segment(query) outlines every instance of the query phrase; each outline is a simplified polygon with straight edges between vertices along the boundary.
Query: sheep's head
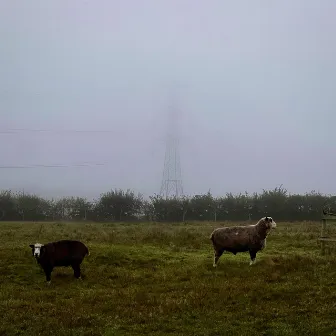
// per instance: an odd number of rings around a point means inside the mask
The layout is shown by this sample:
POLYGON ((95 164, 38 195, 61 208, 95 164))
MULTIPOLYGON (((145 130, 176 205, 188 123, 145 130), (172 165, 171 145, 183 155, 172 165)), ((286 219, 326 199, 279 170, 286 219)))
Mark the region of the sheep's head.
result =
POLYGON ((32 253, 35 258, 39 258, 41 255, 44 245, 39 243, 35 243, 37 244, 33 244, 29 245, 32 250, 32 253))
POLYGON ((275 229, 277 226, 276 222, 274 221, 272 217, 267 216, 260 219, 257 225, 262 228, 263 232, 265 229, 266 233, 266 237, 268 235, 271 230, 271 229, 275 229))
POLYGON ((271 229, 275 229, 277 226, 276 222, 274 221, 272 217, 267 217, 267 216, 263 218, 266 223, 268 228, 271 229))

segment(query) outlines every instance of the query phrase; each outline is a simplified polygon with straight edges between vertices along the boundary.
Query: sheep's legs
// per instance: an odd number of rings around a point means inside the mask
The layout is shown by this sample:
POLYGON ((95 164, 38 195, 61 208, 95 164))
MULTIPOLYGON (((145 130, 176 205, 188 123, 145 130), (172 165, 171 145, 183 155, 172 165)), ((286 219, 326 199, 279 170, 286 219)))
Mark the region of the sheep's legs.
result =
POLYGON ((255 264, 256 260, 256 252, 254 251, 249 251, 250 256, 251 260, 250 262, 250 266, 254 264, 255 264))
POLYGON ((213 267, 217 267, 217 265, 218 261, 222 254, 223 254, 224 250, 216 251, 216 249, 214 252, 214 256, 213 267))
POLYGON ((44 268, 44 270, 46 278, 46 281, 49 285, 51 281, 51 275, 53 268, 49 267, 45 267, 47 268, 44 268))
POLYGON ((80 279, 81 277, 80 265, 78 264, 73 264, 72 267, 74 271, 74 274, 75 278, 80 279))

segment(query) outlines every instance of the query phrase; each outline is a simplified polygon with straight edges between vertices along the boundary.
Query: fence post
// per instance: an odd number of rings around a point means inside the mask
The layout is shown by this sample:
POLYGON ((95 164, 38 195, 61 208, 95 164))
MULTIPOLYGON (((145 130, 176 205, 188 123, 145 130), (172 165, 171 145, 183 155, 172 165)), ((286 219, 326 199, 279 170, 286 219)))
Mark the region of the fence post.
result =
POLYGON ((328 237, 327 230, 327 223, 330 222, 336 222, 336 214, 334 213, 323 211, 322 221, 321 234, 321 235, 319 239, 321 243, 321 254, 324 255, 326 254, 327 247, 327 243, 333 242, 334 243, 336 242, 336 238, 332 237, 328 237))

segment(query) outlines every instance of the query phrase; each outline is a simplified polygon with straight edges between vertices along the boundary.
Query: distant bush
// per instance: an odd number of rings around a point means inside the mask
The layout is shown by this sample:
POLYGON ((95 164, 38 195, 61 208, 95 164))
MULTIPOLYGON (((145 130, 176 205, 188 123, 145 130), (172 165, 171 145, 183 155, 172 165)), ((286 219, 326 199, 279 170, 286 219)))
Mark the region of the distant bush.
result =
POLYGON ((145 200, 141 194, 137 195, 130 190, 125 191, 118 189, 101 194, 98 200, 91 202, 81 197, 65 197, 59 200, 48 200, 32 194, 14 193, 9 190, 0 191, 0 221, 60 221, 64 220, 71 221, 77 221, 86 220, 103 222, 104 221, 145 221, 168 222, 195 221, 233 221, 256 220, 265 215, 273 216, 276 220, 287 221, 320 220, 322 209, 336 209, 336 196, 323 195, 314 191, 301 195, 297 194, 291 195, 281 187, 269 191, 265 190, 261 193, 247 194, 249 193, 235 195, 228 193, 222 197, 214 197, 210 192, 202 195, 186 196, 176 199, 172 198, 166 199, 158 195, 151 196, 149 200, 145 200))

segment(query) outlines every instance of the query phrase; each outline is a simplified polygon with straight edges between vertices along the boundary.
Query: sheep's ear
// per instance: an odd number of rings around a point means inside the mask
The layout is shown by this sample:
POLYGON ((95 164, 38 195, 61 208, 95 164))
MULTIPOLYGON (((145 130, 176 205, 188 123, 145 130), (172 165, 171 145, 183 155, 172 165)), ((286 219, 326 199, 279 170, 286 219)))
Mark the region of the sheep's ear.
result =
POLYGON ((32 244, 29 245, 30 248, 34 248, 34 245, 32 244))
POLYGON ((270 219, 266 216, 265 219, 267 221, 270 219))

